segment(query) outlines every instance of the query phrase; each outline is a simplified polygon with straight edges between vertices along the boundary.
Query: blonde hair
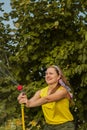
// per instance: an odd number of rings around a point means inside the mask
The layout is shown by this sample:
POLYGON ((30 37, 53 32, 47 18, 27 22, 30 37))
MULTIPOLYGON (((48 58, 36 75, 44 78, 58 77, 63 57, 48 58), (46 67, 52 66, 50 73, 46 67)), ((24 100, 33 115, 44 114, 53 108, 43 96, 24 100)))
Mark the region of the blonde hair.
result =
POLYGON ((61 68, 55 65, 52 65, 47 68, 54 68, 58 75, 60 75, 59 84, 67 89, 67 90, 70 94, 71 99, 73 97, 72 90, 70 84, 67 80, 62 71, 63 70, 59 69, 61 68))
MULTIPOLYGON (((70 106, 74 106, 75 104, 73 100, 73 94, 70 84, 67 80, 62 71, 63 70, 59 69, 61 68, 55 65, 52 65, 47 68, 54 68, 58 75, 60 75, 60 78, 58 83, 62 86, 65 87, 69 94, 70 98, 70 106)), ((57 87, 57 86, 56 85, 56 87, 57 87)))

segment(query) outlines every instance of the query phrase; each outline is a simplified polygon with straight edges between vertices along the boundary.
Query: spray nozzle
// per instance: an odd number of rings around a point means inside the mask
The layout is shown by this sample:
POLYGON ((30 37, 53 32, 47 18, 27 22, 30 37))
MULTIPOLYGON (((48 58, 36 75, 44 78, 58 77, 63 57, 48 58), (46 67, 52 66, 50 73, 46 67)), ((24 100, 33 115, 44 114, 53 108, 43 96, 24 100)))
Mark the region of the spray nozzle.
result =
POLYGON ((18 85, 17 88, 18 91, 22 91, 23 90, 23 86, 22 85, 18 85))
POLYGON ((22 92, 22 95, 25 95, 25 92, 23 90, 23 86, 22 85, 18 85, 17 88, 18 91, 22 92))

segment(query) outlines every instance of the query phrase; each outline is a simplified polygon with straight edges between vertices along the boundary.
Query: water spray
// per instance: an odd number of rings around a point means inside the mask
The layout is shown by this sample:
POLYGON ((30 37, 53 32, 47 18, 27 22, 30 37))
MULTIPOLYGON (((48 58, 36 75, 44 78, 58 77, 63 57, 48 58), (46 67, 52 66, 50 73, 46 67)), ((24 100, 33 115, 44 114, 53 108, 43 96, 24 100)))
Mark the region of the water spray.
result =
POLYGON ((10 72, 7 67, 7 65, 6 67, 2 61, 0 61, 0 77, 2 77, 8 80, 9 81, 10 81, 15 85, 16 85, 17 87, 18 83, 10 72))
MULTIPOLYGON (((20 92, 24 92, 23 91, 23 86, 18 84, 18 83, 8 69, 3 63, 0 59, 0 78, 3 77, 1 78, 6 78, 7 80, 12 82, 13 84, 17 86, 17 90, 20 92)), ((24 115, 24 104, 21 104, 21 108, 22 120, 22 124, 23 130, 25 130, 25 126, 24 115)), ((25 93, 23 93, 23 94, 24 94, 25 93)))

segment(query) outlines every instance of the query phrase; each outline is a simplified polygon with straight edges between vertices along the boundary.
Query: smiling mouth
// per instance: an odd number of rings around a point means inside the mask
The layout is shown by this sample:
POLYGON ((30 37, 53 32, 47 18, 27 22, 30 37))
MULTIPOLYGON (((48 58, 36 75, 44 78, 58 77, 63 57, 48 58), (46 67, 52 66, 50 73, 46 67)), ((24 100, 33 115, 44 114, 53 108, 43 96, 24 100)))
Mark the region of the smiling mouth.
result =
POLYGON ((51 81, 53 79, 47 79, 47 81, 51 81))

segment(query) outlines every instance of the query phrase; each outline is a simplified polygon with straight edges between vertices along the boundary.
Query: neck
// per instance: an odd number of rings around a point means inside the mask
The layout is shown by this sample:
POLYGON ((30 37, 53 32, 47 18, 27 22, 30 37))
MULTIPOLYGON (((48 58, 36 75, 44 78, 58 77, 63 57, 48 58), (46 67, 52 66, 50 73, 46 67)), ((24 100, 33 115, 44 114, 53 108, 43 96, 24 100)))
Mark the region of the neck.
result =
POLYGON ((50 84, 48 87, 48 95, 52 94, 56 91, 59 86, 58 83, 54 83, 56 84, 50 84))
POLYGON ((53 83, 55 84, 50 84, 48 85, 49 89, 52 89, 57 87, 58 85, 59 87, 58 83, 53 83))

